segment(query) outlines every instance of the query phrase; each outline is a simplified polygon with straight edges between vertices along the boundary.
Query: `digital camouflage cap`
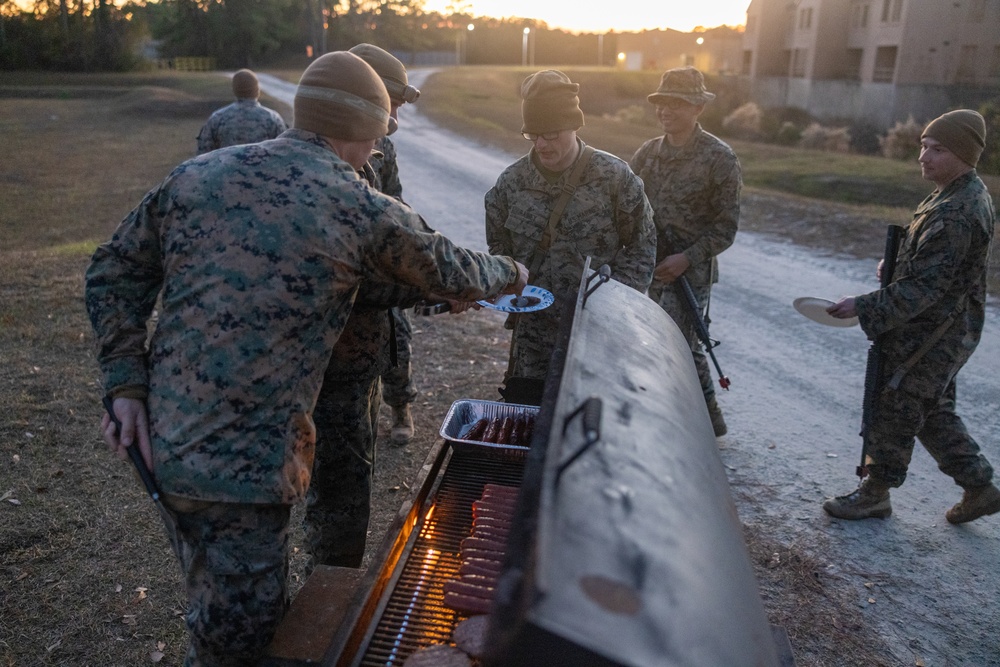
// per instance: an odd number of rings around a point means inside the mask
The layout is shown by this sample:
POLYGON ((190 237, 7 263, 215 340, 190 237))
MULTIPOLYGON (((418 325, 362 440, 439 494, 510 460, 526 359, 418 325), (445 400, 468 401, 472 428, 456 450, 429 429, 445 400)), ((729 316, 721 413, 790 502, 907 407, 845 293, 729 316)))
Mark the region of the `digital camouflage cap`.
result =
POLYGON ((684 100, 692 104, 703 104, 716 98, 715 94, 706 90, 703 74, 693 66, 668 69, 662 76, 658 89, 647 97, 649 102, 655 104, 668 97, 677 98, 684 100))

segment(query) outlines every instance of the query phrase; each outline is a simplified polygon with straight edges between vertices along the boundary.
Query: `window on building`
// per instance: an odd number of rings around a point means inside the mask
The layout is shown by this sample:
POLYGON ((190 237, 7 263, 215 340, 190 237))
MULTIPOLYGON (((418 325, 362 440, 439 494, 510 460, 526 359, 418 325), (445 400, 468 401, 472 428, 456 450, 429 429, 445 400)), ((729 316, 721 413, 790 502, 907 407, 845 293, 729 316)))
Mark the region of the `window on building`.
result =
POLYGON ((897 23, 901 20, 902 8, 902 4, 903 0, 882 0, 882 6, 881 21, 884 23, 897 23))
POLYGON ((852 13, 852 28, 865 28, 868 24, 870 5, 868 2, 858 2, 856 1, 853 6, 852 13))
POLYGON ((861 68, 863 57, 863 49, 858 48, 856 49, 847 49, 844 61, 844 78, 850 80, 859 81, 861 78, 861 68))
POLYGON ((1000 77, 1000 44, 994 46, 989 72, 989 76, 995 79, 1000 77))
POLYGON ((811 29, 813 12, 813 8, 809 7, 800 10, 799 15, 799 23, 798 28, 801 30, 807 30, 811 29))
POLYGON ((878 82, 891 83, 894 79, 894 75, 898 48, 895 46, 884 46, 876 48, 876 55, 872 79, 873 82, 878 82))
POLYGON ((742 74, 747 75, 751 74, 752 58, 753 52, 750 50, 746 50, 743 52, 742 67, 742 74))
POLYGON ((808 53, 808 49, 793 49, 792 53, 791 76, 797 78, 802 78, 806 76, 806 62, 808 53))
POLYGON ((958 66, 955 79, 957 83, 974 83, 976 79, 975 73, 976 65, 977 47, 974 45, 966 45, 961 47, 958 66))

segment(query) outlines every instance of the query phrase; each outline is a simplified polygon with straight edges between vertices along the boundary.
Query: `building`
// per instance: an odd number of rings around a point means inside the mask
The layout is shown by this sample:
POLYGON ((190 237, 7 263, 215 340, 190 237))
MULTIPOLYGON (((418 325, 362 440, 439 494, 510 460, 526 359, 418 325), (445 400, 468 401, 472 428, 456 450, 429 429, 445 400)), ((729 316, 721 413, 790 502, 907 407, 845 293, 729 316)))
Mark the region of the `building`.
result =
POLYGON ((821 119, 865 121, 884 128, 911 116, 922 123, 950 109, 962 106, 973 107, 1000 93, 1000 0, 753 0, 748 7, 741 72, 749 79, 751 99, 763 107, 797 107, 821 119))
POLYGON ((660 70, 689 65, 697 68, 706 74, 739 74, 743 47, 743 35, 738 29, 722 26, 714 29, 687 33, 669 29, 617 34, 618 66, 628 70, 660 70))

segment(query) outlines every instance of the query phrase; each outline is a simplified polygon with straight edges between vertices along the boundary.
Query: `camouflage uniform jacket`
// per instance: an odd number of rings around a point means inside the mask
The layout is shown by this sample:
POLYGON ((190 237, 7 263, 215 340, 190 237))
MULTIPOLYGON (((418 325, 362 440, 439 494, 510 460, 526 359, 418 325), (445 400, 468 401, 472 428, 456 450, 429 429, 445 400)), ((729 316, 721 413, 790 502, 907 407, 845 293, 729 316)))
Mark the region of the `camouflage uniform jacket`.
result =
POLYGON ((946 385, 978 345, 985 320, 986 272, 995 223, 995 211, 992 200, 982 180, 972 171, 956 179, 942 190, 936 190, 919 205, 902 241, 892 282, 885 288, 857 297, 855 301, 861 327, 870 339, 883 334, 889 373, 908 359, 932 337, 936 329, 952 315, 955 319, 907 377, 920 385, 926 373, 940 377, 932 383, 946 385))
POLYGON ((685 274, 692 285, 710 285, 718 280, 716 257, 733 243, 737 232, 740 213, 741 169, 737 156, 727 144, 704 130, 698 124, 693 135, 685 145, 674 149, 664 137, 648 140, 636 152, 630 162, 632 169, 643 179, 646 194, 653 209, 657 235, 657 262, 669 255, 665 248, 670 247, 673 253, 682 252, 691 264, 685 274))
MULTIPOLYGON (((392 367, 390 342, 394 330, 388 310, 394 307, 410 307, 423 297, 424 292, 403 286, 365 281, 361 285, 353 309, 340 338, 334 347, 325 378, 335 381, 349 381, 367 382, 383 375, 392 367)), ((363 177, 376 189, 401 201, 402 187, 399 179, 395 148, 387 136, 377 140, 374 148, 381 156, 373 155, 363 170, 363 177)), ((420 218, 420 231, 432 231, 420 218)))
POLYGON ((97 248, 86 276, 86 304, 99 344, 98 357, 107 390, 114 396, 127 390, 147 393, 155 472, 164 492, 202 500, 242 503, 295 503, 304 497, 313 463, 315 435, 311 414, 330 353, 344 325, 362 280, 400 284, 466 301, 494 296, 516 277, 514 262, 459 248, 440 235, 415 231, 418 216, 405 205, 372 189, 315 134, 291 129, 275 140, 221 149, 181 164, 122 221, 111 240, 97 248), (159 294, 162 300, 157 325, 147 346, 147 324, 159 294))
POLYGON ((241 144, 254 143, 275 138, 287 129, 283 118, 275 111, 261 105, 256 99, 239 99, 231 104, 213 112, 197 137, 198 155, 217 149, 241 144))
MULTIPOLYGON (((641 292, 648 288, 653 267, 655 238, 651 210, 642 188, 642 183, 621 159, 603 151, 595 151, 555 230, 548 252, 537 272, 530 276, 531 283, 563 296, 577 294, 586 258, 591 257, 594 270, 603 264, 611 265, 613 278, 641 292)), ((535 166, 534 149, 504 170, 493 187, 485 196, 487 242, 490 252, 508 255, 528 266, 548 224, 549 217, 573 168, 565 169, 553 183, 535 166)))

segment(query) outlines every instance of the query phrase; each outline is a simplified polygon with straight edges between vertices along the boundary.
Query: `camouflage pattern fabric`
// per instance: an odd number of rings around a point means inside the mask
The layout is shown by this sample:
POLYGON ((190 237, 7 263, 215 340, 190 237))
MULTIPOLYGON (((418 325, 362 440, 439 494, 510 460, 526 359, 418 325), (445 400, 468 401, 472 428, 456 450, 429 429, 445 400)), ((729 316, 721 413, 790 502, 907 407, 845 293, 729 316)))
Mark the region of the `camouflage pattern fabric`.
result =
POLYGON ((198 155, 217 149, 242 144, 254 143, 276 138, 287 129, 285 121, 277 112, 261 105, 257 100, 241 99, 212 113, 197 137, 198 155))
POLYGON ((256 663, 273 636, 289 604, 288 567, 290 505, 240 505, 199 501, 167 496, 164 500, 176 519, 180 546, 179 558, 187 589, 188 605, 184 618, 190 639, 184 667, 242 667, 256 663))
MULTIPOLYGON (((649 285, 654 261, 655 237, 650 206, 642 190, 642 183, 622 160, 606 152, 596 150, 556 228, 547 254, 536 273, 530 276, 530 283, 551 291, 556 298, 556 304, 548 309, 518 315, 514 320, 510 360, 505 376, 545 380, 559 325, 560 305, 574 298, 580 283, 586 258, 591 257, 591 267, 595 270, 603 264, 610 264, 613 278, 643 293, 649 285)), ((560 174, 544 174, 535 163, 533 151, 505 169, 485 198, 487 242, 491 252, 510 255, 527 266, 540 242, 552 211, 572 170, 572 165, 560 174)))
POLYGON ((407 309, 394 307, 391 311, 396 341, 396 364, 382 373, 382 398, 389 406, 398 408, 412 403, 416 400, 418 393, 412 374, 412 325, 407 309))
MULTIPOLYGON (((397 357, 395 366, 390 365, 382 374, 383 398, 388 405, 398 407, 412 403, 416 399, 417 393, 411 374, 412 336, 412 326, 405 308, 393 307, 392 312, 397 357)), ((375 148, 383 157, 374 157, 369 161, 374 177, 372 184, 377 190, 402 201, 403 190, 399 175, 396 149, 389 137, 383 137, 376 142, 375 148)))
POLYGON ((980 486, 991 482, 993 470, 955 411, 955 377, 974 352, 981 337, 985 316, 987 262, 994 233, 995 211, 991 197, 974 170, 928 196, 917 209, 902 242, 892 283, 883 289, 857 297, 855 301, 861 327, 870 338, 882 336, 886 374, 890 376, 924 345, 941 323, 954 316, 952 324, 904 376, 897 391, 887 387, 877 398, 875 419, 867 452, 874 462, 869 468, 871 476, 898 487, 904 482, 916 437, 935 459, 940 469, 962 486, 980 486))
MULTIPOLYGON (((703 309, 707 307, 711 294, 711 285, 718 280, 717 256, 733 244, 738 228, 740 209, 739 198, 742 187, 741 168, 737 157, 729 146, 697 125, 694 133, 687 143, 673 148, 664 137, 648 140, 637 150, 630 162, 631 167, 641 178, 653 210, 657 236, 657 263, 672 253, 683 253, 691 264, 685 274, 703 309)), ((686 304, 677 287, 654 278, 648 293, 680 327, 690 345, 706 399, 710 399, 715 392, 707 356, 686 304)))
POLYGON ((315 565, 324 565, 356 568, 361 566, 366 544, 376 450, 375 446, 381 387, 378 375, 361 380, 354 378, 348 380, 326 379, 318 399, 314 414, 318 435, 314 476, 307 495, 305 521, 305 547, 310 557, 307 569, 311 570, 315 565))
POLYGON ((106 387, 112 395, 131 387, 147 392, 155 474, 164 493, 217 502, 292 504, 304 498, 312 470, 315 433, 311 414, 330 355, 350 313, 360 282, 398 284, 464 301, 495 296, 517 276, 513 261, 461 249, 440 235, 415 231, 421 219, 408 207, 371 189, 317 134, 291 129, 276 140, 222 149, 182 163, 124 219, 111 240, 97 248, 86 276, 86 305, 99 342, 98 358, 106 387), (146 323, 162 290, 158 324, 146 350, 146 323))
MULTIPOLYGON (((409 381, 409 355, 406 356, 406 378, 398 372, 403 360, 397 352, 397 367, 390 356, 396 305, 411 306, 423 296, 423 292, 399 286, 364 281, 361 286, 353 309, 330 357, 313 416, 316 429, 316 452, 304 521, 310 569, 317 564, 346 567, 359 567, 364 553, 369 516, 379 405, 379 376, 391 376, 405 387, 409 381)), ((397 200, 402 195, 392 142, 384 137, 374 144, 381 157, 371 157, 361 174, 376 189, 389 183, 397 200)), ((416 221, 421 231, 431 231, 422 221, 416 221)))
POLYGON ((727 144, 704 130, 699 125, 685 146, 674 148, 662 137, 647 141, 637 150, 629 164, 643 181, 646 194, 652 207, 657 236, 657 261, 661 261, 667 254, 665 247, 668 242, 673 253, 683 253, 691 264, 685 274, 692 285, 710 285, 718 280, 716 256, 731 246, 737 233, 740 213, 741 169, 737 156, 727 144))

